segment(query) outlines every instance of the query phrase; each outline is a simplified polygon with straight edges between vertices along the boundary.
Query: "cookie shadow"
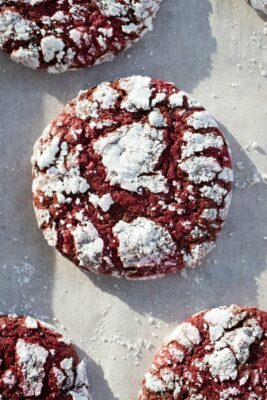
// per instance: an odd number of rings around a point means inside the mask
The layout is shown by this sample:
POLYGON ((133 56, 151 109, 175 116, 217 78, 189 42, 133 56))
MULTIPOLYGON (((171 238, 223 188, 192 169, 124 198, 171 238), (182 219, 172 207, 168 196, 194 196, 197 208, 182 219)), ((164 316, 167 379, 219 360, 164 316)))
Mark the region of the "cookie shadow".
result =
POLYGON ((86 367, 87 375, 89 383, 89 392, 92 400, 98 399, 105 400, 119 400, 113 393, 108 384, 107 380, 105 379, 104 372, 101 366, 98 364, 82 350, 78 347, 78 353, 81 359, 86 363, 86 367))
POLYGON ((224 228, 217 240, 216 248, 211 252, 201 265, 193 269, 188 269, 181 274, 171 275, 160 279, 145 281, 129 281, 122 279, 90 276, 93 282, 102 290, 117 296, 132 309, 143 315, 150 315, 169 323, 176 321, 178 315, 182 319, 203 309, 225 304, 236 303, 242 305, 258 305, 258 282, 266 267, 267 248, 266 244, 267 230, 267 185, 259 179, 259 175, 255 166, 250 159, 249 154, 244 151, 225 127, 221 127, 230 144, 232 150, 235 168, 235 185, 232 202, 224 228))
POLYGON ((1 72, 0 77, 1 94, 0 99, 1 118, 0 133, 0 185, 1 189, 0 200, 0 253, 1 257, 0 268, 1 273, 0 288, 0 309, 1 313, 29 314, 44 320, 52 320, 53 315, 51 307, 51 300, 54 274, 53 270, 54 258, 53 253, 46 244, 41 233, 38 228, 32 205, 31 187, 32 183, 30 159, 35 138, 39 135, 44 124, 45 115, 42 111, 43 105, 42 88, 38 83, 37 77, 33 75, 29 80, 23 75, 16 79, 17 65, 10 64, 8 60, 1 54, 0 59, 1 72))
POLYGON ((266 15, 263 11, 254 9, 250 4, 250 1, 248 1, 248 6, 250 6, 254 12, 256 12, 261 19, 266 22, 267 22, 267 13, 266 15))

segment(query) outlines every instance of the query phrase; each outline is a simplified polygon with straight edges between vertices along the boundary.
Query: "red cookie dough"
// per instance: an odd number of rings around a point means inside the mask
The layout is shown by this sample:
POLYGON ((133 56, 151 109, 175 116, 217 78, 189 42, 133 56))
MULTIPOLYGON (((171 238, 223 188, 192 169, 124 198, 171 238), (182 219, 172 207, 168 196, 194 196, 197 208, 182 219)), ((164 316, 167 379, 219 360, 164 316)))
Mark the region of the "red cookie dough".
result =
POLYGON ((138 400, 266 400, 267 393, 267 312, 254 308, 243 308, 233 305, 229 307, 221 307, 202 312, 190 318, 178 327, 159 350, 154 359, 150 371, 145 375, 138 400))
POLYGON ((7 400, 39 399, 48 400, 91 400, 88 391, 88 385, 84 361, 80 360, 70 342, 63 336, 55 331, 53 327, 31 317, 4 316, 0 316, 0 399, 7 400))
POLYGON ((158 10, 161 0, 31 0, 0 0, 0 48, 11 55, 12 59, 34 69, 45 69, 53 73, 79 69, 110 60, 120 52, 142 37, 144 33, 152 28, 152 20, 158 10))
POLYGON ((34 181, 33 188, 34 206, 39 224, 50 245, 55 246, 65 256, 77 265, 93 272, 133 278, 145 278, 156 277, 180 270, 187 266, 193 266, 210 251, 226 217, 231 195, 232 177, 231 161, 227 144, 215 121, 198 102, 176 88, 173 84, 145 77, 134 76, 109 83, 104 83, 94 88, 81 92, 46 129, 35 145, 32 160, 34 181))

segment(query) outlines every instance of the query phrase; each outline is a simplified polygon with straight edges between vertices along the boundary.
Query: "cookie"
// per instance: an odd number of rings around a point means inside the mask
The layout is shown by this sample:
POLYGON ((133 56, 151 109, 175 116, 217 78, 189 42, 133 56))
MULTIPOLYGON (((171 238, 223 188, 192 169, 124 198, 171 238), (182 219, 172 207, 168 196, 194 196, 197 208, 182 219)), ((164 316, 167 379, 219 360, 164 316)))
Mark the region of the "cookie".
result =
POLYGON ((158 9, 161 0, 103 0, 0 0, 0 48, 9 54, 12 59, 33 69, 41 68, 53 73, 79 69, 110 60, 120 52, 142 37, 145 32, 152 29, 152 20, 158 9))
POLYGON ((141 279, 160 276, 180 270, 187 266, 193 266, 213 248, 216 237, 220 231, 226 216, 231 196, 232 178, 231 160, 227 144, 215 121, 198 102, 176 88, 173 84, 147 77, 135 76, 108 83, 103 83, 94 88, 81 92, 46 129, 35 145, 32 159, 33 171, 33 188, 34 206, 39 224, 49 244, 56 247, 62 254, 77 265, 93 272, 141 279))
POLYGON ((250 0, 250 2, 253 8, 266 14, 267 14, 267 0, 250 0))
POLYGON ((139 400, 233 400, 237 399, 248 400, 265 400, 267 392, 267 312, 254 308, 243 308, 233 305, 229 307, 221 307, 202 312, 190 318, 178 327, 159 350, 154 359, 150 370, 145 376, 139 396, 139 400))
POLYGON ((31 317, 4 316, 0 316, 0 398, 4 400, 40 399, 51 400, 77 400, 79 399, 90 400, 88 392, 88 384, 84 362, 79 359, 74 348, 66 338, 55 331, 53 327, 31 317))

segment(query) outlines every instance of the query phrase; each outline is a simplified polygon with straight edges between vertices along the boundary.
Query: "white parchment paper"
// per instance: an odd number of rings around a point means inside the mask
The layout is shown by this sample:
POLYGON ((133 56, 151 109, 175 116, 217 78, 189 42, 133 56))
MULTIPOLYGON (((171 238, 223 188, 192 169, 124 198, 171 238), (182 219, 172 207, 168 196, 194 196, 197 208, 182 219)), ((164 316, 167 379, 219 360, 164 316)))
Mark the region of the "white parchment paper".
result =
POLYGON ((233 303, 259 306, 267 309, 267 114, 267 22, 242 0, 163 0, 153 32, 149 33, 135 46, 112 62, 82 71, 53 76, 43 72, 34 72, 14 63, 4 53, 0 55, 0 312, 28 313, 52 323, 73 339, 88 364, 88 373, 93 400, 136 400, 142 377, 149 366, 156 348, 174 325, 193 313, 208 307, 233 303), (49 247, 37 227, 31 203, 31 174, 30 159, 33 144, 44 128, 59 111, 63 104, 75 97, 79 91, 104 81, 133 74, 144 74, 171 81, 197 98, 218 120, 231 145, 235 167, 235 189, 231 208, 223 233, 218 239, 216 248, 201 266, 184 274, 146 282, 133 282, 89 275, 75 268, 49 247))

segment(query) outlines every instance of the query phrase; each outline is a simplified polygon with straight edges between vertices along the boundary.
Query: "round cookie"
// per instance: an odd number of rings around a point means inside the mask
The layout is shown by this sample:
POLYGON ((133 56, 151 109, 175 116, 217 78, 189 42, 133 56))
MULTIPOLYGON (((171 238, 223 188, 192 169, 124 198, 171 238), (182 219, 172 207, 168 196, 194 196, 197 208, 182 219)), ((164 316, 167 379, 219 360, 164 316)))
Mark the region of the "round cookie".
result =
POLYGON ((144 33, 152 28, 152 20, 158 9, 161 0, 103 0, 0 0, 0 48, 11 55, 12 59, 34 69, 46 69, 52 73, 78 69, 93 65, 101 62, 110 60, 120 52, 142 37, 144 33))
POLYGON ((139 400, 244 400, 266 400, 267 386, 267 312, 254 308, 243 308, 233 305, 229 307, 222 307, 204 311, 190 318, 178 327, 159 350, 154 359, 150 371, 145 375, 139 396, 139 400))
POLYGON ((42 399, 45 400, 76 400, 80 399, 87 400, 91 400, 88 391, 88 385, 85 366, 84 362, 79 359, 74 348, 66 338, 55 331, 53 327, 31 317, 4 316, 0 316, 0 398, 4 400, 42 399))
POLYGON ((194 265, 210 251, 226 217, 231 195, 232 177, 231 161, 227 144, 215 121, 198 102, 170 83, 139 76, 134 76, 109 83, 103 83, 95 88, 81 92, 46 129, 35 145, 32 159, 33 171, 33 188, 34 206, 39 224, 49 244, 56 247, 61 253, 77 265, 93 272, 141 279, 160 276, 194 265))

